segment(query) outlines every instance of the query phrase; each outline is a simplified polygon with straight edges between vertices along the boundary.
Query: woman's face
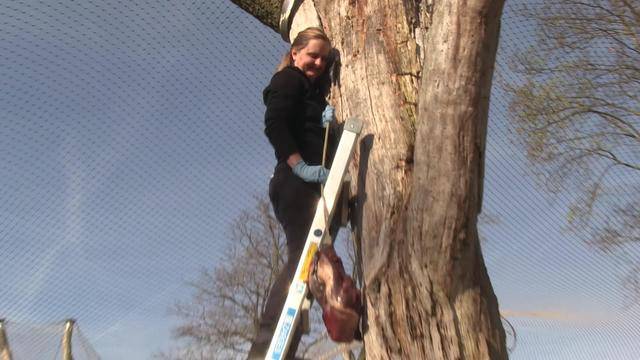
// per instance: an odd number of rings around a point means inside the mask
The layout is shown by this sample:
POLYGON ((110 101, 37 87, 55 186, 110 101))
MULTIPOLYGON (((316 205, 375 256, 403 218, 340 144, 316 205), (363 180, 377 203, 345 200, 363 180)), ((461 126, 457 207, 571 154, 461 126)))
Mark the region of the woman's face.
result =
POLYGON ((318 39, 311 39, 306 47, 299 50, 293 49, 291 54, 294 62, 293 65, 302 70, 305 75, 312 80, 321 75, 325 69, 327 60, 330 50, 330 46, 325 41, 318 39))

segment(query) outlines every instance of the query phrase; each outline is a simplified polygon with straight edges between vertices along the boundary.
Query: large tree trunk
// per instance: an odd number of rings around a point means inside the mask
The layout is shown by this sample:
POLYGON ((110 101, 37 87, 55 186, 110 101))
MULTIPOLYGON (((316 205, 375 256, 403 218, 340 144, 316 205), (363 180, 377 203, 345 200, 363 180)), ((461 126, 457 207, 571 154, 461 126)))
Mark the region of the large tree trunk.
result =
POLYGON ((507 359, 504 330, 501 325, 497 301, 492 289, 481 254, 476 225, 481 206, 485 140, 489 97, 503 0, 450 0, 437 2, 416 0, 337 0, 314 2, 322 24, 341 56, 340 76, 332 91, 332 102, 343 120, 354 115, 365 123, 360 150, 356 155, 353 169, 361 207, 362 256, 366 289, 367 323, 365 340, 367 359, 507 359))

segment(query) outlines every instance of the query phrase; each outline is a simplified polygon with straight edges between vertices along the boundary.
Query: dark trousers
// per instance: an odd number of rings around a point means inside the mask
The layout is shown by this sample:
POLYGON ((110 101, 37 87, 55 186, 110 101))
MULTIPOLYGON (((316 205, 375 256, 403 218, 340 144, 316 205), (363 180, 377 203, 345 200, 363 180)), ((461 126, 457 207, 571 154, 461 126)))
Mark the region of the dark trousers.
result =
MULTIPOLYGON (((276 217, 282 226, 286 237, 288 255, 286 264, 281 270, 269 293, 264 312, 261 316, 260 327, 249 352, 249 359, 264 358, 273 335, 287 296, 289 287, 296 270, 314 216, 320 193, 320 184, 307 183, 294 174, 286 163, 280 163, 276 167, 269 185, 269 195, 276 217)), ((302 335, 301 329, 298 325, 288 351, 287 359, 293 359, 302 335)))

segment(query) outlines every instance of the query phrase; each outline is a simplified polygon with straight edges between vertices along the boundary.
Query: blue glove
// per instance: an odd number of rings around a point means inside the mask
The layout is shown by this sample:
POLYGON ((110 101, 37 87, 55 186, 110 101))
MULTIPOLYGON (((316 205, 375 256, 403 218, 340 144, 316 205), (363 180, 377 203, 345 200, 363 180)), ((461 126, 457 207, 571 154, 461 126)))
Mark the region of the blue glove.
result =
POLYGON ((327 105, 324 110, 322 114, 322 126, 325 128, 330 125, 330 124, 334 119, 335 121, 335 109, 331 105, 327 105))
POLYGON ((306 182, 317 183, 325 183, 327 179, 329 171, 321 165, 313 166, 307 165, 304 160, 300 160, 292 169, 293 173, 302 179, 306 182))

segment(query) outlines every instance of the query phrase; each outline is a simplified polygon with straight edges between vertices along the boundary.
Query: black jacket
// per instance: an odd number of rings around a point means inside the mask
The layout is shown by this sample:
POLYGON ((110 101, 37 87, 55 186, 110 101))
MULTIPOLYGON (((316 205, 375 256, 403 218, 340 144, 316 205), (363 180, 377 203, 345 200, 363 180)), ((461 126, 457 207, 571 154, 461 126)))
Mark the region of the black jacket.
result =
MULTIPOLYGON (((323 94, 319 90, 297 67, 289 66, 278 72, 273 76, 270 83, 263 91, 263 99, 266 106, 265 119, 265 133, 273 147, 278 163, 285 162, 292 153, 299 152, 308 165, 321 165, 324 139, 324 130, 321 124, 322 113, 327 104, 323 94)), ((335 142, 333 133, 330 141, 328 161, 332 157, 335 142)))

